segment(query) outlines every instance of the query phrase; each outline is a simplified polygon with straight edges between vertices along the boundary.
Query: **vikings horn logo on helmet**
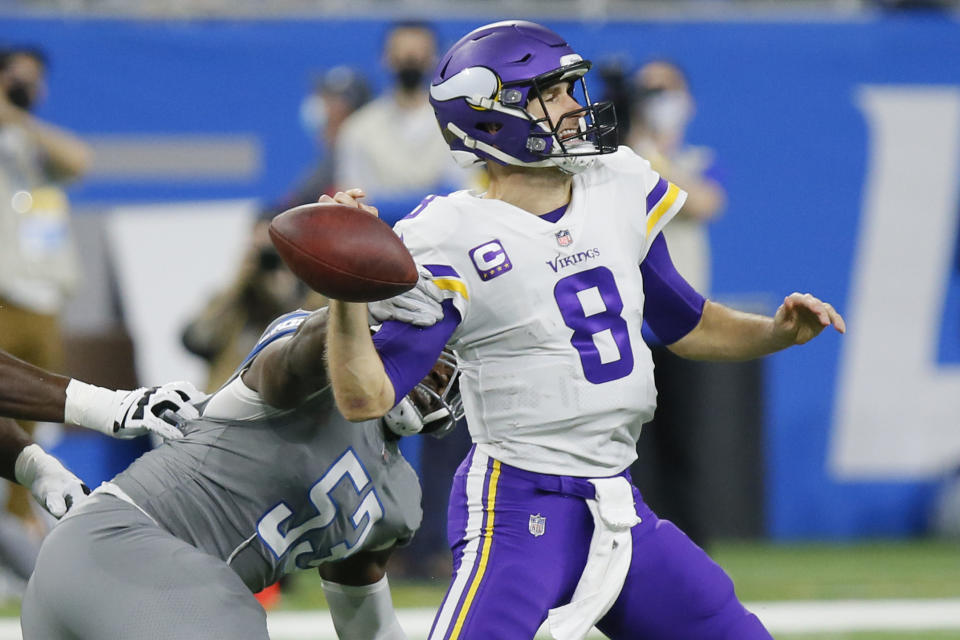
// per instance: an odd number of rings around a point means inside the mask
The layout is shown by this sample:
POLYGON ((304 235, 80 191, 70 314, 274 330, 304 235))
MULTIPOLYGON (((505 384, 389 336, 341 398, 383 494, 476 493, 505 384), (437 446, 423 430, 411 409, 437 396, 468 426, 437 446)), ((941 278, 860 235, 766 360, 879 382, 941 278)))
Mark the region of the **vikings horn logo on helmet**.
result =
POLYGON ((483 98, 490 99, 495 97, 501 84, 495 73, 486 67, 470 67, 463 70, 439 84, 430 87, 430 96, 433 101, 446 101, 461 98, 476 106, 482 106, 483 98))

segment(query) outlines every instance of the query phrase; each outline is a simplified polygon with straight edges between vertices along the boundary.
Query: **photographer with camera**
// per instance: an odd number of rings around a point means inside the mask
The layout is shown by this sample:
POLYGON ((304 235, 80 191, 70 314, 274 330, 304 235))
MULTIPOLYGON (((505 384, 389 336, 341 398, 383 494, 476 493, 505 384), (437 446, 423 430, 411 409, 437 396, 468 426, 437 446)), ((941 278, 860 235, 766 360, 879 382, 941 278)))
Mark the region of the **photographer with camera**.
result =
POLYGON ((182 342, 187 350, 209 362, 209 370, 206 390, 213 393, 232 374, 273 318, 298 307, 314 309, 324 304, 322 297, 309 291, 286 267, 270 241, 268 233, 269 216, 257 220, 253 225, 250 244, 234 280, 225 290, 214 296, 200 313, 184 328, 182 342))

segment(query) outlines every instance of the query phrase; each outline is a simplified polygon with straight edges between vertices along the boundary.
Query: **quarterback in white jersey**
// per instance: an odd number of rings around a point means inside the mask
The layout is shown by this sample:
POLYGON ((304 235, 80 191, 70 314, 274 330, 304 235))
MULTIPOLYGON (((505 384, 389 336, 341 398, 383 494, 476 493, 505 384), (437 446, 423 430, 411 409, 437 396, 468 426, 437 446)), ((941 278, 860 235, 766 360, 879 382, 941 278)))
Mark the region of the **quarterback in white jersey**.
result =
MULTIPOLYGON (((583 78, 591 67, 559 35, 533 22, 509 21, 484 26, 462 37, 439 62, 430 97, 443 135, 460 162, 486 162, 488 191, 428 198, 395 228, 444 295, 443 319, 425 330, 388 322, 371 341, 364 305, 331 300, 327 351, 337 407, 352 421, 383 415, 422 377, 446 343, 453 347, 461 366, 466 416, 474 445, 455 476, 449 507, 448 536, 454 556, 454 574, 430 635, 431 640, 532 638, 545 619, 555 640, 582 640, 594 625, 610 638, 657 640, 764 640, 772 637, 738 600, 728 575, 671 523, 657 519, 630 482, 628 469, 641 423, 652 417, 655 401, 651 356, 640 334, 642 320, 679 356, 701 359, 747 359, 804 343, 830 325, 843 332, 843 320, 832 307, 808 294, 790 294, 773 318, 738 312, 703 298, 675 272, 661 230, 683 205, 684 193, 655 174, 646 161, 609 143, 616 127, 611 104, 591 102, 583 78)), ((376 211, 359 203, 360 190, 337 194, 332 200, 376 211)))
POLYGON ((462 366, 461 386, 471 434, 479 450, 506 463, 542 473, 563 472, 584 477, 616 475, 632 463, 641 425, 653 418, 656 397, 650 351, 640 336, 645 299, 639 267, 652 240, 681 207, 686 195, 673 185, 666 186, 645 160, 623 146, 614 154, 602 156, 588 169, 573 177, 572 198, 560 220, 551 223, 508 203, 465 191, 432 199, 395 226, 417 262, 433 272, 435 282, 451 300, 462 318, 450 341, 462 366), (646 207, 651 193, 656 200, 646 207))

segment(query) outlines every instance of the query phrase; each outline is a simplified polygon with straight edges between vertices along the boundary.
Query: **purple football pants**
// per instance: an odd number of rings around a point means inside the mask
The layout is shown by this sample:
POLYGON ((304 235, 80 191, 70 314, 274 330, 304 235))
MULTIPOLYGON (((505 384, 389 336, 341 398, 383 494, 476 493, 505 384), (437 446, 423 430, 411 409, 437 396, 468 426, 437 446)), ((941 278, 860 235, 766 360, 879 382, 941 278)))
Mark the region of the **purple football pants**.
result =
MULTIPOLYGON (((531 640, 551 609, 568 603, 584 568, 594 525, 584 498, 593 498, 593 485, 582 478, 538 474, 511 467, 487 456, 473 448, 456 473, 450 499, 448 528, 454 563, 454 577, 434 622, 429 640, 531 640)), ((642 522, 632 528, 632 563, 622 590, 613 607, 596 626, 613 640, 768 640, 772 638, 756 617, 746 610, 736 597, 732 582, 723 570, 671 522, 657 518, 634 487, 635 506, 642 522)))

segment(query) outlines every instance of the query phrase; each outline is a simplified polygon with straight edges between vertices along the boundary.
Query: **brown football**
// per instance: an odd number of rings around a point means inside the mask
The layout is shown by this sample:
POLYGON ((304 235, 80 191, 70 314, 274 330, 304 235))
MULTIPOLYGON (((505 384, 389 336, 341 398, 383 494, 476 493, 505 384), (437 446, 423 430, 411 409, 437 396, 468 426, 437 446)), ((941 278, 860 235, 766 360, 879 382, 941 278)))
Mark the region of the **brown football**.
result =
POLYGON ((310 203, 287 210, 274 218, 269 225, 269 235, 281 257, 294 274, 314 290, 331 298, 353 302, 367 302, 385 299, 400 294, 414 287, 418 279, 417 268, 409 252, 391 228, 377 217, 357 208, 333 203, 310 203))

